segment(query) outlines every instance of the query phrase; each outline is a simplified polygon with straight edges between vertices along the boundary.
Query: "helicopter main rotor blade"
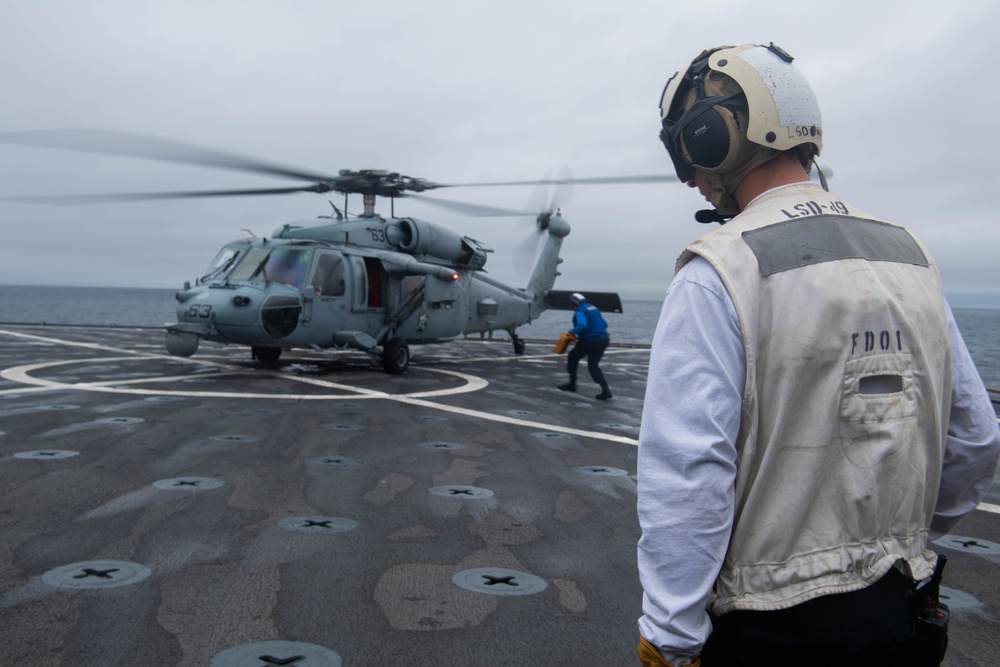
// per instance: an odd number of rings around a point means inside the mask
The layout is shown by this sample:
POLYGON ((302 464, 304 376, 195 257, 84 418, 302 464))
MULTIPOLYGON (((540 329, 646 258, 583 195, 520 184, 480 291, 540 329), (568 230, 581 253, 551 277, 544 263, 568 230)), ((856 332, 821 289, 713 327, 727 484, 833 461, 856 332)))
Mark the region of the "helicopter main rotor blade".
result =
POLYGON ((435 184, 435 187, 476 187, 509 186, 550 184, 554 185, 573 184, 621 184, 671 182, 677 180, 676 176, 663 174, 643 175, 608 177, 578 178, 562 178, 525 181, 491 182, 440 184, 435 184))
MULTIPOLYGON (((212 167, 310 182, 314 185, 289 188, 270 188, 230 190, 15 197, 5 200, 64 206, 188 198, 286 194, 296 192, 359 194, 387 197, 400 197, 412 192, 421 192, 446 187, 549 185, 571 187, 576 184, 610 184, 651 183, 675 180, 671 175, 618 176, 576 179, 567 173, 539 181, 518 181, 442 184, 381 170, 340 170, 336 176, 302 170, 222 151, 120 131, 89 128, 0 132, 0 143, 112 155, 212 167)), ((484 216, 521 216, 527 212, 451 201, 422 198, 429 203, 469 215, 484 216)))
POLYGON ((301 170, 212 149, 130 133, 100 129, 82 128, 0 133, 0 143, 104 154, 197 165, 250 172, 298 180, 326 182, 336 181, 338 177, 301 170))
POLYGON ((203 191, 187 191, 144 193, 97 194, 0 197, 0 200, 17 202, 58 206, 70 206, 177 199, 286 194, 302 192, 318 192, 322 189, 313 185, 301 187, 254 189, 203 191))
POLYGON ((439 199, 422 195, 412 195, 406 195, 407 198, 416 199, 438 207, 469 215, 483 217, 504 217, 523 216, 527 211, 502 208, 470 203, 439 199))

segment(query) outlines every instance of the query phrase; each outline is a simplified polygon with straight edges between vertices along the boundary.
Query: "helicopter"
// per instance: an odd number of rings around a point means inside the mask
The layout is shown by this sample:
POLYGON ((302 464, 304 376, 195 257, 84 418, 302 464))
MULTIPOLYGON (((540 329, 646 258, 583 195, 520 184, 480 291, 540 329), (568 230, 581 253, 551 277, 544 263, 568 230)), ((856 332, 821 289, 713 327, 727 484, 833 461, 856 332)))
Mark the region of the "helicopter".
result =
MULTIPOLYGON (((544 242, 524 289, 493 279, 484 271, 491 249, 475 239, 422 219, 395 215, 395 199, 410 197, 470 215, 524 216, 525 212, 428 197, 422 192, 447 187, 534 185, 549 186, 595 183, 645 183, 673 180, 665 175, 573 179, 569 177, 533 181, 445 184, 382 170, 340 170, 336 176, 301 170, 207 148, 111 130, 52 130, 0 133, 0 142, 167 161, 258 173, 307 182, 293 187, 222 190, 13 197, 4 200, 55 205, 76 205, 168 199, 335 192, 344 195, 343 211, 330 202, 335 214, 318 223, 314 220, 283 223, 268 237, 251 236, 227 243, 216 253, 203 274, 177 292, 177 322, 166 325, 165 346, 172 356, 189 357, 196 353, 201 340, 246 346, 257 363, 274 364, 285 349, 358 350, 390 374, 404 374, 410 363, 410 344, 442 342, 477 333, 484 337, 500 330, 509 334, 515 354, 524 354, 525 342, 515 331, 549 309, 570 310, 569 291, 554 290, 562 246, 571 226, 553 206, 531 213, 537 237, 544 242), (349 195, 362 195, 363 210, 354 216, 347 214, 349 195), (392 213, 385 218, 374 211, 378 196, 390 199, 392 213)), ((585 298, 604 312, 623 312, 618 293, 588 291, 585 298)))

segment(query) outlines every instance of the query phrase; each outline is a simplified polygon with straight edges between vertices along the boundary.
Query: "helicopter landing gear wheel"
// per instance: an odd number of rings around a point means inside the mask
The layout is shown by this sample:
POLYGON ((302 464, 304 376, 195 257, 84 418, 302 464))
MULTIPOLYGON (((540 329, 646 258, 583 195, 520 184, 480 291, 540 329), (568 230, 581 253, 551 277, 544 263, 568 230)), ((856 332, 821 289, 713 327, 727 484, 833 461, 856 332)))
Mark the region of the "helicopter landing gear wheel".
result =
POLYGON ((515 355, 523 355, 525 352, 526 345, 524 340, 512 334, 513 347, 515 355))
POLYGON ((384 370, 391 374, 401 374, 405 372, 408 367, 410 358, 410 353, 408 345, 405 340, 398 338, 392 338, 383 345, 382 362, 384 370))
POLYGON ((251 349, 252 358, 263 363, 274 363, 278 361, 282 352, 281 348, 276 347, 252 346, 251 349))

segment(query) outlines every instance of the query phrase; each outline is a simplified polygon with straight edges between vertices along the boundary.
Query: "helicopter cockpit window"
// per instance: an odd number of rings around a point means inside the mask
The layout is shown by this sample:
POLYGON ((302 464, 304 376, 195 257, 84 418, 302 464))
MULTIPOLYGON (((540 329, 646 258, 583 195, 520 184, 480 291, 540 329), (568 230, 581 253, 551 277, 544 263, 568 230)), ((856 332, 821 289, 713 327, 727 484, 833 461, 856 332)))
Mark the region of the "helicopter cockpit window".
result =
POLYGON ((259 280, 284 284, 301 290, 304 285, 307 271, 312 259, 313 249, 293 246, 280 246, 273 249, 259 272, 253 277, 259 280))
POLYGON ((269 250, 265 248, 255 247, 250 249, 230 272, 228 278, 231 280, 250 280, 258 271, 267 257, 269 250))
POLYGON ((227 246, 222 249, 210 264, 205 273, 199 280, 203 282, 209 280, 224 279, 235 265, 240 253, 246 247, 231 247, 227 246))
POLYGON ((318 255, 310 284, 312 292, 317 296, 329 297, 336 296, 343 296, 345 292, 345 270, 343 257, 339 252, 325 251, 318 255))

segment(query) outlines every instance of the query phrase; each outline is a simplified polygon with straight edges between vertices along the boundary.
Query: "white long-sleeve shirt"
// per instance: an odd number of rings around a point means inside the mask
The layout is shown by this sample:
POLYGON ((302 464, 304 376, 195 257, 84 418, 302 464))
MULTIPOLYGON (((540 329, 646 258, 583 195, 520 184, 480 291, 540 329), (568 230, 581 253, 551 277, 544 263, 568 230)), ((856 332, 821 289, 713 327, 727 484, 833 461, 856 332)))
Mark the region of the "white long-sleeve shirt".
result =
MULTIPOLYGON (((639 573, 644 592, 640 633, 674 664, 685 665, 695 659, 712 629, 705 606, 727 550, 733 521, 735 464, 746 364, 739 322, 732 301, 715 270, 703 258, 695 258, 677 273, 667 293, 653 343, 640 437, 638 464, 638 513, 643 532, 638 549, 639 573)), ((949 310, 947 314, 953 358, 952 403, 942 478, 931 533, 932 539, 948 531, 960 518, 974 509, 990 485, 1000 447, 1000 430, 986 391, 949 310)))

